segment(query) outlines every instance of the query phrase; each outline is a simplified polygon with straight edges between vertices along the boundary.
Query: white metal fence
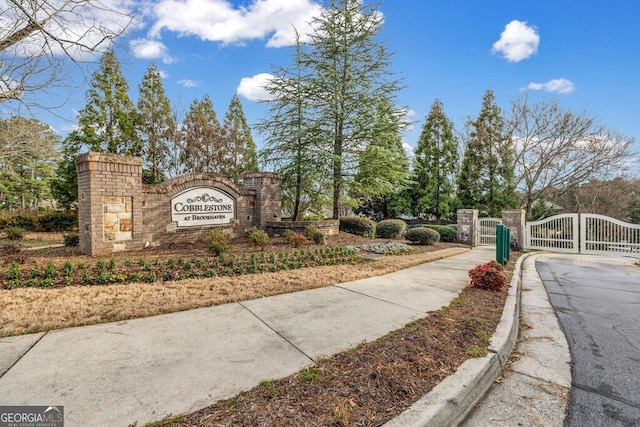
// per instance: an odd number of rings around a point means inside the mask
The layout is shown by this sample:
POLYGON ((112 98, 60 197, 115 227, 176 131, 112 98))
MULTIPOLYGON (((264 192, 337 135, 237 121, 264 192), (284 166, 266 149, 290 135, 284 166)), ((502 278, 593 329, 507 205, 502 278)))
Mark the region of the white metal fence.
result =
POLYGON ((543 220, 526 223, 525 232, 525 248, 558 252, 593 254, 621 254, 640 253, 640 225, 626 223, 606 216, 594 214, 561 214, 543 220))
POLYGON ((502 219, 498 218, 479 218, 477 221, 478 245, 496 245, 496 227, 498 224, 502 224, 502 219))

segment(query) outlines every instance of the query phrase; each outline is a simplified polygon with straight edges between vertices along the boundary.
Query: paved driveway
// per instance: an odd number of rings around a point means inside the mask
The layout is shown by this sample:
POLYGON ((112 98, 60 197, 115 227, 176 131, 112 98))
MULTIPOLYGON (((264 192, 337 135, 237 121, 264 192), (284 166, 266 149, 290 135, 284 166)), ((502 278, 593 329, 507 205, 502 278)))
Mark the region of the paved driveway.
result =
POLYGON ((626 258, 613 258, 571 255, 545 255, 537 258, 536 267, 547 289, 551 303, 556 309, 560 324, 566 335, 573 359, 571 396, 568 420, 568 426, 640 426, 640 266, 634 264, 637 260, 626 258))

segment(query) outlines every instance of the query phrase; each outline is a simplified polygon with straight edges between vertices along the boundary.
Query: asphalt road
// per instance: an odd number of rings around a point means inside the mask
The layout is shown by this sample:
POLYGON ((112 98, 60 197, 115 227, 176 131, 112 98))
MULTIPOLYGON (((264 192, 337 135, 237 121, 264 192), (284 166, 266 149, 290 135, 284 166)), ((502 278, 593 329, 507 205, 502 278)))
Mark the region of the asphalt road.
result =
POLYGON ((537 258, 536 267, 547 289, 550 301, 556 310, 560 324, 567 338, 573 359, 571 393, 568 420, 569 427, 598 426, 640 426, 640 267, 628 258, 612 258, 571 255, 551 255, 537 258))

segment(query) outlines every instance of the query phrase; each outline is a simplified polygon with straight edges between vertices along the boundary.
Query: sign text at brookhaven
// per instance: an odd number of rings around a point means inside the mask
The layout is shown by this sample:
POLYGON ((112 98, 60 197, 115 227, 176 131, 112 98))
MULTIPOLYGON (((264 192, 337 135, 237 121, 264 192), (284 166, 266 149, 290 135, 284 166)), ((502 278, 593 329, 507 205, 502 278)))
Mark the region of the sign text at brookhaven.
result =
POLYGON ((230 224, 232 220, 236 218, 236 200, 225 193, 213 188, 203 187, 193 188, 174 197, 171 201, 171 220, 176 223, 178 227, 187 227, 230 224))

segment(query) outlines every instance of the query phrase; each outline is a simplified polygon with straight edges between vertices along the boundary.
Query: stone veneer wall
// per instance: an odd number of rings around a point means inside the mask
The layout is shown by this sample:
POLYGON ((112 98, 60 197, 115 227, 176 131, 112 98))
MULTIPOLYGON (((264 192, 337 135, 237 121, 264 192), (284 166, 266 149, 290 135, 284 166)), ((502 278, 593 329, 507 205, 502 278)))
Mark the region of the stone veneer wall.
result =
POLYGON ((102 153, 89 152, 78 157, 77 162, 79 202, 78 211, 81 250, 86 254, 95 255, 174 243, 206 244, 206 235, 214 227, 222 227, 233 237, 240 237, 246 228, 253 226, 265 229, 268 222, 280 222, 281 200, 281 178, 278 174, 262 172, 244 174, 244 188, 238 187, 230 180, 215 174, 185 174, 157 185, 142 184, 142 161, 138 158, 102 153), (171 199, 182 192, 199 187, 213 188, 228 195, 235 200, 236 217, 231 224, 190 227, 177 227, 176 223, 171 221, 171 199))

